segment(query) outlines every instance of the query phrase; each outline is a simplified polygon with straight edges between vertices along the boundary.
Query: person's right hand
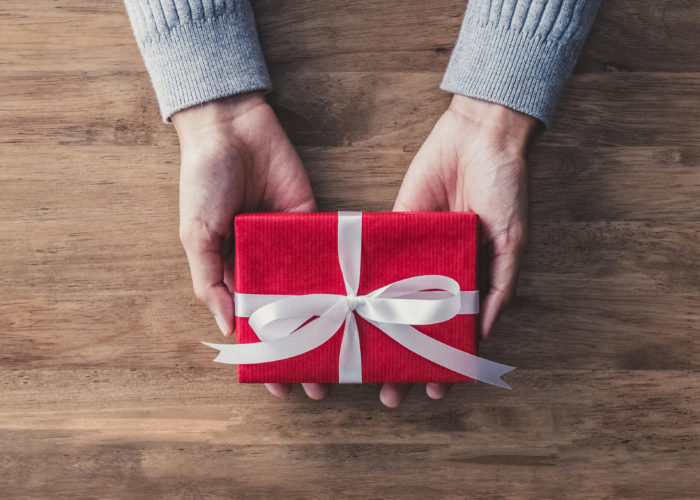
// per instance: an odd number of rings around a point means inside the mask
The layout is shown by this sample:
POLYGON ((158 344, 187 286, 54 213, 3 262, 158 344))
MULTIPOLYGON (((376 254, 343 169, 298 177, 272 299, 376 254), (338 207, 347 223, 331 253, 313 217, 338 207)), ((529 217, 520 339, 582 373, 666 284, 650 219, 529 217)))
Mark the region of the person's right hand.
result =
MULTIPOLYGON (((514 296, 519 267, 525 250, 528 230, 527 173, 526 158, 527 149, 539 126, 535 118, 498 104, 460 95, 454 95, 450 106, 440 118, 414 158, 405 176, 394 207, 395 211, 422 211, 445 210, 465 212, 474 210, 479 216, 483 247, 480 251, 480 260, 487 264, 489 288, 480 305, 480 333, 482 339, 487 339, 497 318, 514 296)), ((409 389, 409 384, 385 383, 379 397, 386 406, 394 407, 400 404, 409 389)), ((430 383, 425 386, 429 398, 440 399, 446 395, 450 385, 442 383, 430 383)))
MULTIPOLYGON (((240 212, 263 211, 291 211, 306 212, 315 210, 315 202, 309 181, 300 159, 279 123, 273 111, 259 91, 216 100, 175 113, 171 118, 179 136, 181 151, 180 194, 180 236, 186 252, 196 296, 208 306, 223 334, 229 337, 234 331, 233 276, 233 218, 240 212)), ((313 399, 322 399, 327 393, 327 385, 303 384, 305 392, 313 399)), ((284 398, 291 388, 290 384, 265 384, 271 393, 284 398)))

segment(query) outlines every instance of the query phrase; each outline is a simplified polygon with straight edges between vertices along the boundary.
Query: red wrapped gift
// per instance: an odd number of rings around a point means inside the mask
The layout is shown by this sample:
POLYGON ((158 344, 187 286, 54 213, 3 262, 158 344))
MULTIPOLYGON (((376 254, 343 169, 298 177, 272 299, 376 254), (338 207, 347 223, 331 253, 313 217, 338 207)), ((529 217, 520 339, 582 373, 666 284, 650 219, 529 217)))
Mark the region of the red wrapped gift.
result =
POLYGON ((235 292, 237 344, 206 344, 221 351, 215 361, 238 364, 238 382, 448 382, 481 380, 507 388, 500 376, 514 368, 477 358, 476 316, 478 309, 476 278, 478 219, 475 213, 442 212, 396 213, 339 212, 306 214, 294 213, 245 214, 235 217, 235 292))

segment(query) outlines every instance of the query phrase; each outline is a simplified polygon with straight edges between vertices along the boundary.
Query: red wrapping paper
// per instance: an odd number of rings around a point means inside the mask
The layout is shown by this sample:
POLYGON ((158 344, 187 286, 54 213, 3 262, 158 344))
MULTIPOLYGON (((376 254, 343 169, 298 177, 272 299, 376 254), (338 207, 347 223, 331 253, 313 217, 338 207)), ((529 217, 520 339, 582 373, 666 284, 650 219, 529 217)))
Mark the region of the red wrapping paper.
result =
MULTIPOLYGON (((346 294, 338 259, 338 213, 263 213, 238 215, 235 219, 235 290, 239 293, 300 295, 314 293, 346 294)), ((371 213, 362 213, 362 251, 359 296, 396 281, 420 275, 445 275, 457 281, 463 291, 476 290, 476 273, 478 220, 476 214, 469 212, 371 213)), ((362 357, 362 382, 452 382, 473 380, 427 360, 406 349, 356 314, 362 357)), ((308 353, 280 361, 238 366, 238 381, 244 383, 279 382, 338 382, 338 360, 343 328, 327 342, 308 353)), ((414 326, 421 332, 468 353, 477 354, 476 315, 458 315, 440 324, 414 326)), ((260 342, 245 317, 236 317, 236 334, 238 343, 260 342)))

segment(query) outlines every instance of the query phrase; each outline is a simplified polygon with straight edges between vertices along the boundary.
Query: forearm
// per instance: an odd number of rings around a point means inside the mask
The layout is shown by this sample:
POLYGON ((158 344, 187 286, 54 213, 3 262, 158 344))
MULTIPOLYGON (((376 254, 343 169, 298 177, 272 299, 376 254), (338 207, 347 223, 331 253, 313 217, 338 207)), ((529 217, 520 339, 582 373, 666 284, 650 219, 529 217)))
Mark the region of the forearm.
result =
POLYGON ((168 121, 174 112, 221 97, 257 90, 270 90, 271 84, 258 39, 253 13, 248 0, 215 0, 208 2, 201 0, 125 0, 134 33, 152 81, 164 120, 168 121))
POLYGON ((601 0, 470 0, 458 39, 441 86, 443 90, 500 104, 532 116, 549 125, 563 89, 572 71, 595 16, 601 0))

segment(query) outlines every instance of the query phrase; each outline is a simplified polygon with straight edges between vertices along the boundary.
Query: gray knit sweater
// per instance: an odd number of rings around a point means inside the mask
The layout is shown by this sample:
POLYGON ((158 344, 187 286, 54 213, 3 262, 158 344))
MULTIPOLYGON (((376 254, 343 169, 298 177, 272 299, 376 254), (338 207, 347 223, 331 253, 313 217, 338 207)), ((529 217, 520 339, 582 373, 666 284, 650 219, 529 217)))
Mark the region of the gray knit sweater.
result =
MULTIPOLYGON (((501 104, 536 117, 548 126, 565 83, 570 75, 601 0, 470 0, 459 36, 441 85, 443 90, 501 104)), ((132 26, 157 96, 163 118, 168 121, 173 112, 214 99, 254 90, 271 90, 271 83, 260 46, 249 0, 125 0, 132 26)))

